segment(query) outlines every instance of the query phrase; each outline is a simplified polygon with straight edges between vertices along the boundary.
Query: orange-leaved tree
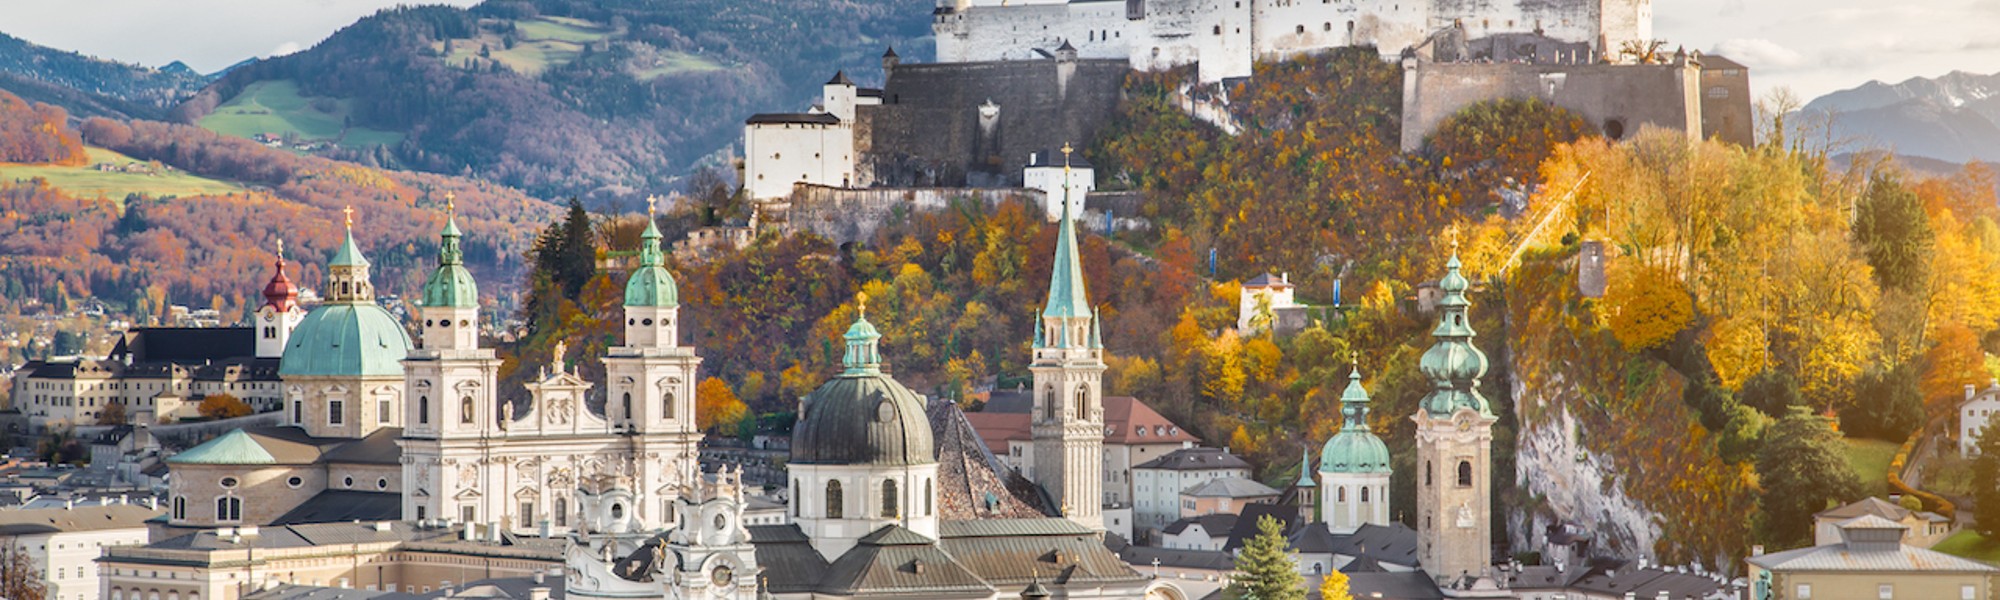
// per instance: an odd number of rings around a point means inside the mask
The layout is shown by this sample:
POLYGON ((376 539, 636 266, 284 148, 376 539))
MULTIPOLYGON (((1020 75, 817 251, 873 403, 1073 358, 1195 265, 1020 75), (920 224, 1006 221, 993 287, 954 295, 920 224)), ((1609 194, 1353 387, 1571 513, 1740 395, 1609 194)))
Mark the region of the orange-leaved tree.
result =
POLYGON ((199 413, 204 417, 212 419, 225 419, 246 416, 254 412, 253 408, 233 395, 225 394, 214 394, 206 397, 198 406, 199 413))
POLYGON ((696 391, 697 403, 697 424, 700 429, 707 431, 721 425, 733 425, 741 422, 748 411, 747 405, 737 397, 723 381, 715 377, 709 377, 699 383, 696 391))

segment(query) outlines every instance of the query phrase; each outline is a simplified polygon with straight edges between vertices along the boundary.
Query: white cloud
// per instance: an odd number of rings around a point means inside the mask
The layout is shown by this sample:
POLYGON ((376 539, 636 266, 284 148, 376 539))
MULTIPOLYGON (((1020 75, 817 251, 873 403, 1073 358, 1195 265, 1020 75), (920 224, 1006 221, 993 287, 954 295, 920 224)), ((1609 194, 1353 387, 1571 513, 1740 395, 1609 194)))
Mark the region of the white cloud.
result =
POLYGON ((297 52, 304 49, 303 45, 295 41, 287 41, 280 44, 266 55, 265 58, 284 56, 297 52))
POLYGON ((1768 39, 1754 38, 1748 39, 1738 38, 1723 41, 1714 45, 1710 53, 1721 55, 1746 64, 1757 65, 1768 68, 1787 68, 1799 66, 1805 59, 1800 53, 1768 39))

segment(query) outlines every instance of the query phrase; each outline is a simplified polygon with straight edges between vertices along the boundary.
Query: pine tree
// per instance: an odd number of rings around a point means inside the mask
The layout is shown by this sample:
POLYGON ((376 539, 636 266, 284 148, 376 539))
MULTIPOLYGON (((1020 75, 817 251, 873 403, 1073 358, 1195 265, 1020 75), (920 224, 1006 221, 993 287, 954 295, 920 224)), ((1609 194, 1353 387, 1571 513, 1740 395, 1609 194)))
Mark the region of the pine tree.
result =
POLYGON ((2000 540, 2000 427, 1990 423, 1979 435, 1978 444, 1979 455, 1973 462, 1973 481, 1978 483, 1973 495, 1975 530, 1990 540, 2000 540))
POLYGON ((1350 590, 1348 575, 1335 570, 1330 572, 1324 577, 1320 589, 1321 600, 1354 600, 1350 590))
POLYGON ((1801 547, 1809 542, 1813 515, 1825 509, 1830 503, 1849 500, 1858 492, 1860 485, 1846 459, 1841 435, 1833 430, 1828 420, 1801 406, 1792 406, 1787 415, 1770 429, 1756 464, 1763 490, 1761 501, 1764 540, 1779 547, 1801 547))
POLYGON ((1247 541, 1236 559, 1236 569, 1240 573, 1231 583, 1223 595, 1232 600, 1304 600, 1306 596, 1305 580, 1298 571, 1295 559, 1289 552, 1280 522, 1271 516, 1262 516, 1258 522, 1258 534, 1247 541))

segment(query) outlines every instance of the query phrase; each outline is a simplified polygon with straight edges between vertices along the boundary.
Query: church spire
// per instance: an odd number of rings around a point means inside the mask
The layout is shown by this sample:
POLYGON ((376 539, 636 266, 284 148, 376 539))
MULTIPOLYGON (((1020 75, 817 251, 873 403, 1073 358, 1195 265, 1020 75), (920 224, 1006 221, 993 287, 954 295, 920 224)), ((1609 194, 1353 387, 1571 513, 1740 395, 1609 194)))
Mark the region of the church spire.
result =
POLYGON ((1370 401, 1367 393, 1362 384, 1362 376, 1357 364, 1351 371, 1350 382, 1341 395, 1342 413, 1344 418, 1342 432, 1372 433, 1372 429, 1367 419, 1370 401))
POLYGON ((662 235, 656 225, 655 219, 657 197, 648 197, 647 227, 642 233, 639 254, 639 266, 628 279, 624 306, 629 307, 646 307, 671 308, 679 306, 677 284, 671 275, 664 267, 664 254, 661 247, 662 235))
POLYGON ((455 222, 455 195, 446 193, 447 222, 440 234, 438 266, 423 288, 423 306, 446 308, 473 308, 477 306, 477 290, 475 281, 462 262, 461 239, 462 235, 455 222))
POLYGON ((1059 231, 1047 301, 1042 316, 1046 318, 1089 318, 1093 314, 1088 302, 1068 197, 1068 157, 1072 150, 1066 143, 1063 150, 1065 156, 1064 195, 1062 202, 1062 215, 1058 223, 1059 231))
POLYGON ((274 262, 275 272, 261 293, 266 300, 266 305, 281 313, 288 312, 295 308, 298 294, 297 287, 289 278, 285 272, 284 244, 282 238, 276 240, 276 257, 274 262))
POLYGON ((1423 398, 1421 404, 1423 409, 1438 417, 1447 416, 1461 408, 1468 408, 1482 415, 1491 416, 1489 404, 1478 391, 1479 378, 1484 375, 1488 367, 1487 358, 1471 341, 1476 334, 1467 318, 1469 303, 1465 296, 1470 283, 1461 273, 1462 265, 1453 244, 1455 250, 1446 265, 1448 271, 1438 284, 1443 296, 1438 303, 1439 321, 1432 333, 1436 341, 1420 360, 1420 369, 1432 382, 1432 391, 1423 398))
POLYGON ((358 247, 353 234, 353 215, 355 211, 350 205, 343 209, 345 226, 345 238, 328 265, 327 288, 326 299, 331 303, 352 303, 373 302, 372 285, 369 280, 369 262, 358 247))

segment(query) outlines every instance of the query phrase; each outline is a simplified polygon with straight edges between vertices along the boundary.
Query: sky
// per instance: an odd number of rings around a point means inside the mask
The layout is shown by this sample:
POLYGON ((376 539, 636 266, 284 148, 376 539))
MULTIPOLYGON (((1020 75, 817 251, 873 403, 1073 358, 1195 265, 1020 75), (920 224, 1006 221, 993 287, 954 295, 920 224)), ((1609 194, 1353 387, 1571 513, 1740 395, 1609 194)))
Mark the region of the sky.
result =
MULTIPOLYGON (((1654 0, 1655 37, 1675 46, 1722 54, 1750 66, 1758 93, 1784 85, 1805 99, 1878 79, 1893 83, 1915 76, 1933 77, 1957 70, 1984 73, 2000 72, 2000 0, 1654 0)), ((212 72, 246 58, 279 55, 309 47, 334 31, 380 9, 413 0, 0 0, 0 31, 40 44, 155 67, 180 59, 201 72, 212 72)), ((478 0, 428 0, 422 3, 473 4, 478 0)))

